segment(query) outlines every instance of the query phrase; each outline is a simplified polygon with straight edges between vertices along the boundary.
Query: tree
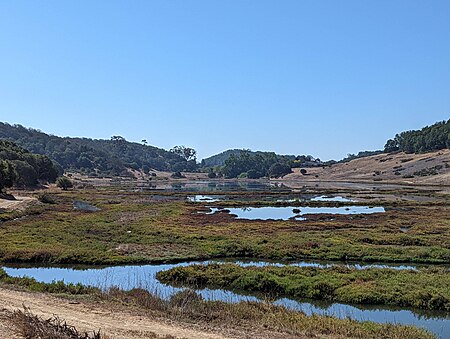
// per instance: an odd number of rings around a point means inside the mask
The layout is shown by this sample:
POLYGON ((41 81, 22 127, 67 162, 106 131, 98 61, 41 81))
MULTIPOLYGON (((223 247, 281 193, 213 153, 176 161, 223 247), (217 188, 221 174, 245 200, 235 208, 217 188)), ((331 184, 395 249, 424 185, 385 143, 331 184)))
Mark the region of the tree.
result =
POLYGON ((192 160, 196 160, 196 153, 197 153, 195 149, 183 146, 184 145, 179 146, 176 146, 169 150, 171 152, 179 156, 185 160, 188 161, 192 160))
POLYGON ((272 177, 279 177, 283 176, 292 172, 291 169, 291 167, 287 164, 286 164, 278 162, 274 164, 269 168, 269 176, 272 177))
POLYGON ((59 177, 56 182, 57 187, 64 189, 62 190, 67 190, 68 188, 72 188, 73 186, 73 184, 71 180, 64 176, 60 177, 59 177))
POLYGON ((399 148, 396 141, 392 139, 389 139, 386 143, 384 147, 385 152, 389 153, 392 152, 398 151, 399 148))
POLYGON ((144 146, 148 145, 148 143, 146 139, 142 139, 141 141, 144 146))
POLYGON ((1 162, 0 160, 0 192, 4 190, 2 189, 8 188, 13 186, 16 176, 16 174, 14 168, 10 162, 2 160, 1 162))
POLYGON ((31 187, 36 185, 37 183, 38 175, 35 170, 30 164, 25 161, 17 160, 13 160, 12 163, 15 169, 15 171, 17 175, 15 180, 15 184, 19 186, 26 187, 31 187))
POLYGON ((111 139, 112 141, 120 143, 120 142, 124 142, 127 140, 124 137, 120 136, 112 136, 111 139))
POLYGON ((211 168, 210 167, 208 174, 208 178, 213 179, 217 177, 217 176, 213 169, 211 168))

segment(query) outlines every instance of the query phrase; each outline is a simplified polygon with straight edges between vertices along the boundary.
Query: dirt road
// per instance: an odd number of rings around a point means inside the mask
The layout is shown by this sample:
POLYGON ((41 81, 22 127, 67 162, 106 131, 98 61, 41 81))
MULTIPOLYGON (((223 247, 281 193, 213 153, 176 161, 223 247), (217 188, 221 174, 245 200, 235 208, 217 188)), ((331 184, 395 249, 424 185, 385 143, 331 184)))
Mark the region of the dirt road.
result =
POLYGON ((2 315, 8 310, 23 309, 23 305, 30 308, 33 313, 44 318, 49 318, 56 315, 62 319, 66 320, 68 324, 75 326, 78 330, 83 331, 101 330, 101 332, 111 339, 128 339, 153 337, 154 334, 161 336, 169 335, 178 338, 219 339, 232 338, 220 334, 209 332, 205 329, 195 328, 195 325, 189 325, 189 328, 182 324, 169 323, 163 320, 153 319, 147 316, 139 315, 126 310, 117 310, 105 305, 95 305, 92 303, 74 303, 67 300, 40 293, 31 293, 0 288, 0 338, 20 338, 14 335, 14 331, 2 315))

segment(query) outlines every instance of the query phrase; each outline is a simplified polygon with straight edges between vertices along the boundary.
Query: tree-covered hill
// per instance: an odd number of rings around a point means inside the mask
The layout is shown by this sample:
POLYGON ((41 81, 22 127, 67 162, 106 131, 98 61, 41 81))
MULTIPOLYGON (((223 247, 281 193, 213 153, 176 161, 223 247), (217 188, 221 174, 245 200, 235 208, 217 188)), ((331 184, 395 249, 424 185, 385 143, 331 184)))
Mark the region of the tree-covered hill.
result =
POLYGON ((246 150, 232 149, 202 160, 201 165, 204 169, 208 168, 228 178, 244 177, 253 179, 263 177, 279 177, 287 174, 291 172, 291 168, 300 167, 313 167, 322 165, 321 161, 310 156, 279 155, 273 152, 267 152, 246 150))
POLYGON ((12 142, 4 140, 0 140, 0 190, 6 187, 10 187, 14 185, 24 187, 28 187, 35 186, 39 181, 54 182, 59 174, 58 166, 54 164, 52 160, 46 156, 34 154, 12 142))
POLYGON ((286 162, 293 162, 293 167, 297 167, 301 166, 306 167, 311 167, 323 165, 320 159, 316 159, 309 155, 302 155, 298 156, 292 155, 280 155, 273 152, 263 151, 253 151, 245 149, 230 149, 204 159, 201 162, 201 167, 205 168, 219 166, 224 166, 227 159, 232 156, 239 157, 243 154, 250 154, 253 156, 261 156, 265 158, 275 158, 279 161, 286 162))
POLYGON ((204 159, 201 162, 201 167, 207 167, 224 166, 226 160, 232 155, 238 156, 242 151, 241 149, 230 149, 204 159))
POLYGON ((426 126, 420 130, 416 130, 406 131, 396 135, 393 139, 388 140, 385 146, 385 152, 402 151, 408 153, 421 153, 439 150, 447 148, 450 148, 450 119, 447 121, 438 122, 430 126, 426 126))
POLYGON ((61 165, 64 170, 75 170, 84 172, 116 175, 126 173, 127 168, 140 169, 147 171, 151 169, 173 171, 196 170, 196 160, 184 158, 177 153, 147 145, 145 141, 141 144, 127 141, 119 136, 115 136, 108 140, 99 140, 87 138, 60 137, 47 134, 38 130, 24 127, 20 125, 12 125, 5 123, 0 123, 0 138, 12 141, 34 153, 46 155, 61 165))

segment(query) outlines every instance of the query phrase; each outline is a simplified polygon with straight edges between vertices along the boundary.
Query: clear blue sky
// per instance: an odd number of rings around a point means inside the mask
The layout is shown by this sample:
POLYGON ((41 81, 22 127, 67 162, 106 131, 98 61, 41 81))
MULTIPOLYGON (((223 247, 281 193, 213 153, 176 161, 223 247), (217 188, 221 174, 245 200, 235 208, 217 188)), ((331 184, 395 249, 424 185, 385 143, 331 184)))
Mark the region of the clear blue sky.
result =
POLYGON ((181 144, 196 148, 200 158, 231 148, 249 148, 255 150, 271 150, 286 154, 311 154, 325 160, 364 150, 383 148, 386 140, 401 131, 418 128, 450 117, 450 0, 397 1, 243 0, 199 0, 45 1, 0 0, 0 120, 36 128, 56 135, 101 138, 119 134, 132 141, 148 140, 150 144, 166 148, 181 144))

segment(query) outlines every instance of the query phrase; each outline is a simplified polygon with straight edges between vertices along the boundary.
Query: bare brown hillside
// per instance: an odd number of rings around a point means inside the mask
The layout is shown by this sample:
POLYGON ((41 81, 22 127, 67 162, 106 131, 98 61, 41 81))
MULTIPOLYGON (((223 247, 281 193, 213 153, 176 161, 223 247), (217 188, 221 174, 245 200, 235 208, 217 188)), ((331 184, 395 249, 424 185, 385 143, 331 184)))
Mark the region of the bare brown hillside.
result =
POLYGON ((399 182, 417 184, 440 185, 450 185, 450 150, 441 150, 441 151, 419 154, 393 153, 377 155, 353 160, 349 162, 336 164, 329 167, 319 168, 307 168, 307 175, 302 175, 299 169, 294 169, 294 173, 289 174, 282 179, 287 180, 297 180, 314 181, 319 180, 342 181, 348 181, 399 182))

